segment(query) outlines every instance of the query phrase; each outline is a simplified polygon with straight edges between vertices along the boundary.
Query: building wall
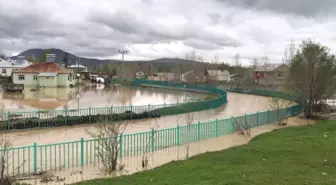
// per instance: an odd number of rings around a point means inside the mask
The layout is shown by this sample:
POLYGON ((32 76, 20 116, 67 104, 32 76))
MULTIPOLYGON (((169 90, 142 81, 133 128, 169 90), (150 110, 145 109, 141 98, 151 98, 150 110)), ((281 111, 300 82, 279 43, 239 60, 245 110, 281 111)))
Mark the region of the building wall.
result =
POLYGON ((38 85, 39 81, 36 79, 34 79, 34 75, 38 75, 38 73, 14 73, 13 75, 13 79, 12 79, 14 84, 21 84, 25 86, 32 87, 36 87, 38 85), (24 75, 24 80, 19 80, 19 75, 24 75))
MULTIPOLYGON (((273 71, 265 72, 259 72, 259 81, 255 80, 257 83, 265 85, 281 85, 285 84, 289 75, 289 67, 285 65, 283 65, 273 71)), ((257 73, 255 71, 255 77, 257 73)))
POLYGON ((69 87, 71 84, 74 85, 76 80, 72 74, 58 74, 57 77, 57 86, 62 87, 69 87))
POLYGON ((13 67, 0 67, 0 76, 11 76, 13 71, 15 71, 23 67, 18 67, 14 65, 13 67))
POLYGON ((38 81, 40 88, 41 86, 46 87, 56 87, 57 85, 57 81, 58 77, 56 76, 51 76, 47 77, 41 76, 43 77, 38 77, 38 81))

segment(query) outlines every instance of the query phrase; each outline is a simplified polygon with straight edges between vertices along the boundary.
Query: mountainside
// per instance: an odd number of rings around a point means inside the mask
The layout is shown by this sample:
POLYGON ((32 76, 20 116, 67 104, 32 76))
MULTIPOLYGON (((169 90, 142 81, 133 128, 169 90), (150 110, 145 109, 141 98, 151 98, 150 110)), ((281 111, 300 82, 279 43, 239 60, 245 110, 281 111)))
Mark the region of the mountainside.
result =
MULTIPOLYGON (((41 56, 47 54, 45 53, 55 54, 56 56, 56 62, 59 63, 63 63, 64 57, 65 59, 65 54, 66 52, 60 49, 50 48, 52 49, 30 49, 20 53, 18 56, 24 56, 25 56, 26 59, 34 60, 38 60, 37 61, 41 58, 41 56)), ((189 64, 193 65, 201 63, 200 62, 189 60, 174 58, 162 58, 160 59, 153 60, 133 61, 124 61, 126 63, 146 62, 150 62, 156 64, 170 64, 174 65, 179 64, 189 64)), ((80 57, 80 64, 90 67, 99 65, 107 63, 121 63, 122 61, 120 60, 102 60, 91 58, 84 58, 80 57)), ((70 65, 75 64, 78 57, 78 56, 68 53, 69 63, 70 65)), ((10 57, 10 58, 15 59, 17 56, 12 56, 14 57, 10 57)))

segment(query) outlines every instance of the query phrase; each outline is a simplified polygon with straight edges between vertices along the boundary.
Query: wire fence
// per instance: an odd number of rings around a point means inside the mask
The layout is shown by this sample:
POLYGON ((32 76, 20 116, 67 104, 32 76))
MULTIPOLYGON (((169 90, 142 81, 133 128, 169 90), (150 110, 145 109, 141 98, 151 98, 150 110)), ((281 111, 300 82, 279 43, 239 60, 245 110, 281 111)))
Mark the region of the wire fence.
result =
POLYGON ((165 115, 170 115, 216 108, 226 103, 227 103, 227 96, 226 92, 216 87, 175 83, 160 82, 144 80, 138 80, 136 79, 131 82, 131 85, 142 86, 147 86, 165 88, 175 89, 179 90, 197 92, 216 95, 217 98, 209 100, 194 101, 188 102, 154 105, 146 105, 134 106, 132 105, 126 106, 94 108, 74 109, 52 110, 42 110, 22 112, 11 111, 5 112, 0 112, 0 130, 18 130, 47 127, 68 126, 82 124, 86 124, 97 123, 107 119, 114 121, 149 118, 159 117, 165 115))
MULTIPOLYGON (((94 139, 86 140, 83 138, 77 141, 42 145, 35 143, 33 145, 15 148, 10 148, 7 150, 0 151, 0 156, 4 156, 6 163, 5 173, 9 176, 28 176, 32 174, 36 174, 47 171, 82 166, 91 164, 98 165, 102 163, 101 157, 97 153, 104 152, 101 143, 109 139, 113 139, 118 142, 119 153, 118 160, 121 160, 126 157, 145 154, 144 153, 159 151, 166 148, 183 145, 189 143, 213 138, 233 133, 240 130, 234 125, 237 123, 247 125, 251 128, 261 126, 269 123, 273 123, 282 119, 297 115, 302 111, 301 103, 290 107, 276 110, 269 110, 252 114, 245 115, 206 122, 200 122, 184 126, 178 126, 174 128, 152 130, 147 132, 143 132, 131 134, 122 134, 114 138, 94 139)), ((243 93, 272 96, 289 100, 295 100, 299 102, 297 96, 280 92, 251 89, 230 88, 225 90, 233 92, 239 92, 243 93)))

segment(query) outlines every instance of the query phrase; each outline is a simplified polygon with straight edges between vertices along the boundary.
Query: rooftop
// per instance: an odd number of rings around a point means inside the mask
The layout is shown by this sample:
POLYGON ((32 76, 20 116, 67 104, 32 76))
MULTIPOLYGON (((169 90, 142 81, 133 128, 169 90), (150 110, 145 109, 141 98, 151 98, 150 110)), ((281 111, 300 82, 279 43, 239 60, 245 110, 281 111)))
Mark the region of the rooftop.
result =
POLYGON ((253 71, 260 71, 267 72, 272 71, 276 69, 282 65, 286 65, 287 64, 280 63, 277 63, 273 64, 266 64, 258 67, 253 71))
POLYGON ((33 64, 29 66, 18 70, 16 73, 64 73, 68 74, 69 73, 73 73, 73 71, 69 69, 64 68, 58 65, 57 63, 53 62, 45 62, 43 63, 39 63, 33 64))

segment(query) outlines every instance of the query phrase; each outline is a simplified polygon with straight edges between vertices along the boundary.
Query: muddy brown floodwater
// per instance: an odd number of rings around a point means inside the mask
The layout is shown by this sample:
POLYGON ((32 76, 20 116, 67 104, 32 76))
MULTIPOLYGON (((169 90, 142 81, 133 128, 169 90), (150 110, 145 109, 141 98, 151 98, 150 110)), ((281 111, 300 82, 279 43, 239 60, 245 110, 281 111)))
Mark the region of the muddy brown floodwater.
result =
MULTIPOLYGON (((11 140, 14 146, 19 146, 32 145, 36 141, 38 145, 62 142, 80 140, 81 136, 85 139, 91 139, 91 137, 87 134, 86 129, 91 131, 95 129, 95 124, 85 124, 85 125, 57 127, 53 128, 38 129, 15 131, 6 133, 6 137, 11 140)), ((271 98, 260 96, 250 95, 235 93, 228 93, 228 103, 218 108, 204 111, 196 112, 193 113, 194 117, 194 122, 203 122, 211 120, 227 118, 227 117, 243 115, 244 114, 255 113, 258 111, 264 111, 270 108, 269 99, 271 98)), ((147 131, 151 130, 151 128, 156 128, 154 129, 175 127, 178 125, 186 125, 186 114, 179 114, 181 115, 166 116, 156 119, 149 119, 133 120, 129 121, 125 133, 133 133, 147 131)))
POLYGON ((31 91, 28 89, 21 93, 7 93, 0 90, 0 105, 3 105, 6 111, 18 111, 47 110, 57 110, 66 108, 69 109, 86 108, 90 107, 95 108, 110 106, 137 105, 147 105, 149 104, 154 105, 168 103, 166 104, 188 101, 192 99, 203 99, 207 96, 203 94, 167 89, 146 87, 148 88, 132 86, 116 86, 106 87, 103 85, 93 85, 91 86, 81 86, 78 88, 50 88, 42 89, 39 91, 31 91))

